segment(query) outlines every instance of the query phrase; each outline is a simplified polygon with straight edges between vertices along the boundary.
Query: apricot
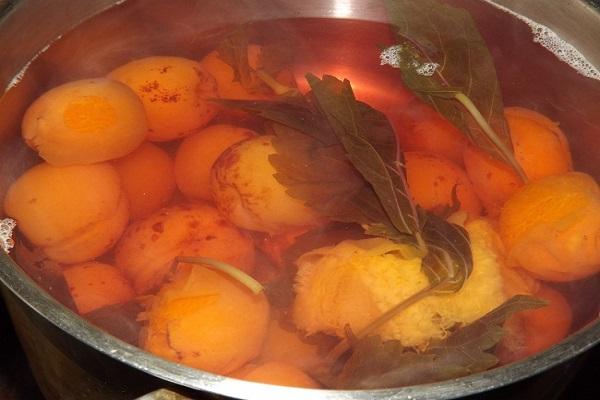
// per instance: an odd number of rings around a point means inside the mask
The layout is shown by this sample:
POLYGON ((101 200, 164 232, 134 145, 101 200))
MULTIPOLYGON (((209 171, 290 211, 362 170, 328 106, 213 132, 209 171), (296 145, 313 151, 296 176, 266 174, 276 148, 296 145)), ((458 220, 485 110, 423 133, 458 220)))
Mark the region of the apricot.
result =
POLYGON ((124 191, 129 201, 130 207, 130 215, 132 219, 138 219, 146 216, 158 210, 169 202, 176 188, 173 161, 166 151, 153 144, 146 142, 133 152, 125 157, 115 160, 114 165, 119 173, 124 191))
POLYGON ((161 284, 168 272, 172 269, 176 256, 200 256, 212 258, 228 263, 250 274, 254 267, 254 247, 251 238, 237 229, 222 217, 215 208, 206 204, 199 203, 165 208, 143 219, 136 221, 130 225, 116 247, 114 252, 116 264, 132 282, 137 293, 145 293, 161 284))
MULTIPOLYGON (((236 80, 235 74, 233 68, 219 57, 219 53, 215 50, 204 56, 200 62, 201 67, 215 78, 219 97, 229 99, 250 100, 263 99, 267 97, 263 94, 250 91, 241 84, 239 80, 236 80)), ((248 46, 248 58, 249 66, 254 69, 258 67, 261 49, 260 46, 252 44, 248 46)))
POLYGON ((308 388, 320 388, 320 385, 303 371, 293 365, 281 362, 275 361, 257 365, 249 365, 233 375, 233 377, 245 380, 275 385, 308 388))
POLYGON ((497 354, 503 363, 512 362, 538 353, 556 344, 566 337, 570 330, 573 317, 570 305, 561 293, 547 286, 542 285, 532 295, 547 302, 547 306, 538 309, 522 311, 509 318, 504 325, 505 333, 497 349, 497 354))
POLYGON ((278 320, 272 320, 269 325, 264 344, 260 355, 257 361, 262 363, 271 362, 280 362, 292 365, 302 370, 309 371, 319 365, 323 360, 319 353, 318 346, 310 343, 303 339, 298 331, 284 327, 278 320))
POLYGON ((319 221, 318 215, 301 201, 289 195, 285 186, 279 183, 275 178, 276 170, 269 161, 270 156, 277 153, 272 144, 272 136, 265 135, 240 142, 232 146, 219 157, 212 170, 211 181, 211 191, 216 204, 220 212, 236 225, 245 229, 271 233, 279 233, 295 227, 316 225, 319 221))
POLYGON ((28 170, 11 185, 4 200, 4 206, 6 213, 17 221, 19 230, 35 245, 41 248, 48 257, 61 263, 75 263, 89 261, 105 253, 114 245, 124 230, 129 218, 128 203, 121 187, 119 175, 113 166, 107 163, 60 167, 42 163, 28 170))
POLYGON ((87 79, 72 82, 53 88, 36 99, 27 109, 22 122, 22 135, 26 143, 50 164, 59 166, 79 164, 88 164, 105 161, 126 155, 140 145, 147 135, 147 123, 143 105, 132 90, 122 83, 106 79, 87 79))
POLYGON ((269 318, 269 305, 263 293, 256 295, 236 281, 225 275, 201 266, 195 266, 190 268, 182 268, 176 273, 172 281, 164 285, 154 299, 145 316, 148 321, 147 328, 142 331, 140 337, 140 344, 144 349, 162 357, 196 368, 219 374, 227 374, 239 368, 258 355, 266 332, 269 318))
POLYGON ((439 156, 420 152, 404 152, 407 180, 410 193, 417 205, 433 212, 443 212, 453 207, 453 191, 456 187, 456 196, 460 204, 460 209, 467 212, 470 217, 477 217, 481 211, 481 204, 464 170, 452 162, 439 156))
POLYGON ((111 265, 94 261, 69 266, 63 271, 63 275, 66 281, 71 295, 79 313, 84 314, 103 307, 128 302, 135 296, 131 286, 119 269, 111 265))
POLYGON ((175 177, 178 188, 187 198, 195 199, 211 200, 210 177, 212 166, 218 158, 224 151, 235 143, 257 136, 255 132, 245 128, 224 124, 218 124, 207 127, 195 134, 184 139, 178 148, 175 158, 175 177))
POLYGON ((529 183, 523 187, 506 202, 499 217, 499 232, 507 251, 509 264, 520 266, 539 279, 553 281, 567 281, 584 278, 600 271, 600 190, 593 178, 586 174, 577 172, 570 172, 565 174, 549 176, 529 183))
POLYGON ((108 76, 129 86, 138 96, 142 101, 148 120, 148 139, 152 141, 167 141, 179 138, 195 132, 207 124, 216 115, 218 107, 208 100, 218 97, 216 83, 214 79, 198 62, 180 57, 156 56, 135 60, 119 67, 110 72, 108 76))
POLYGON ((493 157, 489 154, 474 146, 470 145, 465 148, 463 155, 465 170, 471 182, 476 193, 481 200, 488 216, 494 218, 498 216, 502 207, 507 200, 524 184, 515 171, 507 164, 493 157))
POLYGON ((404 106, 394 110, 391 122, 403 151, 409 152, 418 151, 438 155, 448 159, 458 165, 462 165, 463 161, 462 154, 469 141, 463 133, 451 123, 432 108, 418 99, 414 99, 404 106))
POLYGON ((516 160, 523 169, 528 178, 532 180, 538 179, 546 176, 564 173, 572 170, 572 159, 567 139, 557 124, 541 114, 525 108, 517 107, 507 107, 504 111, 506 120, 508 124, 516 160))

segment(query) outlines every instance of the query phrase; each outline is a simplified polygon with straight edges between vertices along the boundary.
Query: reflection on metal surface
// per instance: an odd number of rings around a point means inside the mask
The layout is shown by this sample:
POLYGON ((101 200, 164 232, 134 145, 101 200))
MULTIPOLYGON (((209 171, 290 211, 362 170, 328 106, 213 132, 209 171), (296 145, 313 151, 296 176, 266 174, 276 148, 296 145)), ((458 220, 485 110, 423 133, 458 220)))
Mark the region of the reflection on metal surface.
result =
POLYGON ((334 0, 333 7, 333 16, 337 18, 347 18, 353 15, 353 0, 334 0))

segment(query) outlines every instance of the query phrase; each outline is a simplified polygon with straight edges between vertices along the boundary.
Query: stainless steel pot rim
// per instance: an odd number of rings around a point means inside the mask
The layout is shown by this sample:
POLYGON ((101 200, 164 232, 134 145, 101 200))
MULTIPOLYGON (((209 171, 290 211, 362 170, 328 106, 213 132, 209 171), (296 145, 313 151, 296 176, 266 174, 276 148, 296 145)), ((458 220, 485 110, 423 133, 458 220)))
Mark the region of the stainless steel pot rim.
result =
POLYGON ((576 332, 557 345, 537 355, 516 363, 457 379, 429 384, 389 389, 369 390, 325 390, 294 388, 249 382, 205 372, 171 362, 153 355, 103 332, 64 306, 38 287, 32 279, 24 273, 16 263, 5 254, 0 254, 0 281, 20 299, 55 326, 95 349, 113 358, 156 377, 186 387, 241 399, 279 400, 283 398, 287 400, 306 399, 308 395, 313 399, 366 399, 426 399, 431 400, 457 398, 499 388, 533 376, 570 359, 588 350, 600 341, 600 321, 596 321, 576 332))

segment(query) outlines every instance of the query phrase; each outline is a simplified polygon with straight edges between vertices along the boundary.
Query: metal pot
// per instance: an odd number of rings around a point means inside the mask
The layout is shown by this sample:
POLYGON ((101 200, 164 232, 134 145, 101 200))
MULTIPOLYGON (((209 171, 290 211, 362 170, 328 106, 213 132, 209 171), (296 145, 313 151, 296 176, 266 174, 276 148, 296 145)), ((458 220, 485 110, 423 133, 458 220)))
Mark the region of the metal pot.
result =
MULTIPOLYGON (((134 55, 158 53, 172 45, 192 53, 198 44, 188 42, 190 33, 210 32, 221 27, 242 22, 295 17, 312 17, 385 22, 384 10, 378 2, 369 0, 309 0, 300 2, 291 0, 182 0, 170 2, 155 0, 55 0, 51 3, 37 0, 10 1, 0 23, 1 60, 0 65, 0 87, 7 89, 20 79, 19 83, 0 99, 0 199, 11 180, 28 166, 25 147, 17 141, 18 125, 26 106, 42 90, 68 78, 104 75, 107 67, 134 55), (56 42, 49 53, 39 55, 51 43, 82 22, 111 7, 108 16, 93 19, 56 42), (24 76, 18 74, 37 56, 24 76)), ((449 399, 486 392, 489 398, 515 397, 515 386, 500 388, 529 378, 524 385, 543 379, 546 391, 553 390, 557 376, 566 377, 576 364, 566 362, 600 342, 600 321, 581 320, 578 330, 561 343, 542 353, 517 363, 451 381, 394 389, 363 391, 318 391, 251 383, 194 370, 150 355, 103 332, 70 311, 37 286, 8 256, 0 251, 0 288, 42 391, 48 399, 131 399, 165 386, 194 397, 210 398, 277 399, 449 399), (549 375, 533 376, 549 370, 549 375)), ((498 68, 505 98, 522 105, 536 104, 539 109, 560 119, 565 131, 572 133, 570 139, 579 168, 599 179, 600 119, 600 83, 577 74, 565 65, 549 68, 533 58, 547 51, 531 44, 510 42, 518 32, 529 34, 526 25, 478 0, 455 0, 474 10, 483 34, 497 58, 511 57, 511 63, 501 63, 498 68)), ((548 26, 582 52, 592 64, 600 66, 600 13, 591 3, 582 1, 496 0, 499 4, 548 26)), ((350 40, 333 31, 320 32, 348 54, 361 55, 360 37, 370 33, 350 30, 350 40)))

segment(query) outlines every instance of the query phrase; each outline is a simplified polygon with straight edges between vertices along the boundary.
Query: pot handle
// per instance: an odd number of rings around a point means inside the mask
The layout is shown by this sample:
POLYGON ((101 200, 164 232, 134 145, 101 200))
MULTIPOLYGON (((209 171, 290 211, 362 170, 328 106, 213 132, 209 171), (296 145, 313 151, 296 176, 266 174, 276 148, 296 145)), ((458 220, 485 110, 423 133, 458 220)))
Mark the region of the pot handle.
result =
POLYGON ((160 389, 137 398, 136 400, 193 400, 189 398, 167 389, 160 389))

